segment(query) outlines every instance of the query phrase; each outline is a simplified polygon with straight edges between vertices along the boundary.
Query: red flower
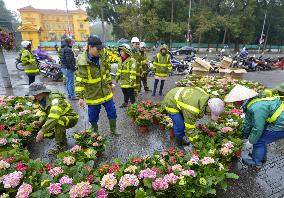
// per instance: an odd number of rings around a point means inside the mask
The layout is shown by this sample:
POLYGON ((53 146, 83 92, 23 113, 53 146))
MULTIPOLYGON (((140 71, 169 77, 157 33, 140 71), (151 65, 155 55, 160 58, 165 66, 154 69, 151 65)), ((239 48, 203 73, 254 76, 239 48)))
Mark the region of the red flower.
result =
POLYGON ((138 164, 142 162, 142 159, 138 157, 136 157, 132 159, 131 162, 135 164, 138 164))
POLYGON ((15 157, 9 157, 7 158, 3 161, 7 161, 6 162, 11 164, 15 159, 15 157))
POLYGON ((185 153, 183 151, 179 151, 177 154, 178 157, 184 157, 185 153))
POLYGON ((172 157, 169 158, 169 161, 171 164, 175 164, 177 162, 176 158, 172 156, 172 157))
POLYGON ((160 169, 156 167, 152 167, 151 170, 156 172, 160 174, 163 174, 163 171, 160 169))
POLYGON ((109 173, 111 173, 109 174, 119 171, 120 168, 118 164, 114 163, 109 167, 108 172, 109 173))
POLYGON ((209 132, 208 135, 210 137, 214 137, 215 135, 215 133, 213 132, 209 132))
POLYGON ((5 129, 5 125, 0 125, 0 130, 4 130, 5 129))
POLYGON ((27 169, 29 168, 27 167, 29 166, 25 165, 21 160, 17 165, 16 167, 17 171, 21 171, 22 172, 27 169))
POLYGON ((172 168, 170 167, 167 168, 167 173, 170 174, 168 173, 172 173, 172 168))
POLYGON ((171 155, 174 155, 176 153, 176 149, 172 147, 168 149, 168 153, 171 155))
POLYGON ((48 171, 49 170, 53 168, 53 166, 52 165, 47 163, 46 165, 45 163, 45 169, 46 167, 48 171))
POLYGON ((231 113, 237 116, 240 116, 243 112, 243 111, 236 108, 235 108, 231 110, 231 113))
POLYGON ((86 178, 86 180, 90 183, 92 183, 94 180, 94 176, 92 175, 88 175, 86 178))

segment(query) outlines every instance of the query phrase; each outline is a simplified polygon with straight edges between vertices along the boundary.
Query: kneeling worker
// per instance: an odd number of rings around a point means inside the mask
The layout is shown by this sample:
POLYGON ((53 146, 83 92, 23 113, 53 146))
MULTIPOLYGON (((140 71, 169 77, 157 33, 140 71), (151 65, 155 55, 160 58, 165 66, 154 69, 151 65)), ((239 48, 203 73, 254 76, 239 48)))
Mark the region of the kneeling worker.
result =
POLYGON ((40 112, 39 112, 41 116, 39 121, 35 121, 34 125, 41 128, 36 137, 36 142, 41 142, 45 138, 50 138, 54 137, 56 145, 54 150, 51 150, 51 154, 55 154, 68 148, 67 147, 66 129, 74 127, 77 124, 79 116, 72 108, 65 98, 65 96, 61 93, 56 91, 52 92, 48 89, 41 83, 32 83, 29 88, 29 95, 34 96, 35 100, 38 104, 40 108, 40 112))
POLYGON ((189 131, 196 127, 196 123, 195 123, 197 119, 202 117, 205 113, 211 111, 211 117, 214 121, 218 120, 219 116, 224 110, 224 103, 221 99, 217 98, 210 98, 209 94, 208 94, 202 89, 198 87, 176 87, 169 91, 166 95, 163 101, 163 104, 173 122, 173 127, 176 138, 176 141, 179 146, 185 145, 189 145, 188 141, 184 139, 185 133, 185 129, 189 131))

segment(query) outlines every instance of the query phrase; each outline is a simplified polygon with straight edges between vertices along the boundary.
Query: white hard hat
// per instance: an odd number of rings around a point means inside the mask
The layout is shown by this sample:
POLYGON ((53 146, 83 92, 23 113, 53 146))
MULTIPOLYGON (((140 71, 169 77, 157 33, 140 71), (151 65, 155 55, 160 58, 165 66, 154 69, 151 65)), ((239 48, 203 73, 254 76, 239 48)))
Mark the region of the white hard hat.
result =
POLYGON ((222 49, 221 52, 225 52, 225 49, 222 49))
POLYGON ((132 37, 131 42, 132 43, 140 43, 140 41, 138 37, 132 37))
POLYGON ((143 47, 145 48, 146 47, 146 43, 145 42, 141 42, 140 44, 140 48, 144 48, 143 47))
POLYGON ((27 46, 31 44, 31 42, 29 41, 22 41, 21 43, 22 47, 26 48, 27 46))
POLYGON ((212 120, 217 121, 219 117, 224 110, 224 106, 225 106, 224 102, 219 98, 212 98, 208 100, 208 107, 210 108, 211 112, 211 116, 212 120))

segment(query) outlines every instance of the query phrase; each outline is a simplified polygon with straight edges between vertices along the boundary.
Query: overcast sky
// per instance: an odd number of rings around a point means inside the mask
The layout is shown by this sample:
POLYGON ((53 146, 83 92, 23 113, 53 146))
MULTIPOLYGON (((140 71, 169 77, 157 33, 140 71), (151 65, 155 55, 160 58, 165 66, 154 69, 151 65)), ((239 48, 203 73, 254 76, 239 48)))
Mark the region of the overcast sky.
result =
MULTIPOLYGON (((5 4, 7 9, 15 11, 17 11, 17 9, 30 5, 31 5, 35 8, 42 9, 66 9, 66 1, 64 0, 4 0, 5 4)), ((67 0, 68 8, 70 10, 72 10, 77 9, 77 8, 73 0, 67 0)), ((85 10, 85 8, 83 7, 81 8, 85 10)))

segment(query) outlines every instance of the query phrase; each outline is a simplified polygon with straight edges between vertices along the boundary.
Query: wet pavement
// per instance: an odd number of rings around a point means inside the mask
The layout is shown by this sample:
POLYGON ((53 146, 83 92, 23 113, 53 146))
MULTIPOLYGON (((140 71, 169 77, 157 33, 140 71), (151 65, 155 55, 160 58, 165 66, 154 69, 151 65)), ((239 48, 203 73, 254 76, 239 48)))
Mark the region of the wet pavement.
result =
MULTIPOLYGON (((110 135, 107 117, 103 107, 100 114, 99 131, 108 138, 108 143, 107 148, 104 154, 98 162, 110 161, 113 158, 118 158, 124 161, 130 156, 137 155, 141 156, 152 153, 155 151, 163 151, 174 144, 169 138, 167 132, 159 130, 156 126, 152 126, 146 134, 140 134, 136 125, 126 115, 126 109, 122 109, 118 108, 122 101, 122 92, 116 85, 114 100, 116 104, 118 117, 117 122, 118 131, 122 135, 116 139, 110 135)), ((218 191, 217 197, 243 198, 247 197, 258 198, 277 198, 284 197, 284 155, 284 141, 280 141, 269 145, 268 160, 261 170, 256 170, 245 166, 238 162, 234 163, 233 171, 240 175, 240 180, 229 181, 228 192, 218 191)), ((0 95, 25 95, 28 90, 27 79, 24 73, 17 70, 14 64, 14 58, 16 54, 10 53, 5 55, 6 61, 8 66, 13 86, 13 90, 3 88, 2 83, 0 78, 0 95)), ((280 70, 263 72, 254 72, 246 74, 245 78, 249 80, 261 82, 268 87, 273 87, 284 81, 284 71, 280 70)), ((89 127, 87 116, 87 109, 80 109, 76 102, 71 101, 72 106, 79 112, 80 116, 78 124, 73 128, 68 130, 68 142, 70 147, 74 145, 72 138, 72 134, 89 127)), ((41 144, 33 143, 29 146, 31 151, 32 158, 41 158, 47 162, 49 159, 46 151, 53 146, 53 140, 46 140, 41 144)), ((35 81, 41 81, 45 83, 47 87, 53 90, 66 91, 62 82, 53 82, 49 79, 38 76, 35 81)), ((164 90, 166 92, 175 86, 175 82, 184 76, 172 76, 165 84, 164 90)), ((151 93, 147 93, 143 92, 143 95, 139 96, 141 100, 148 99, 156 101, 161 101, 163 97, 151 97, 151 93)), ((149 78, 149 84, 151 90, 153 87, 153 78, 149 78)))

